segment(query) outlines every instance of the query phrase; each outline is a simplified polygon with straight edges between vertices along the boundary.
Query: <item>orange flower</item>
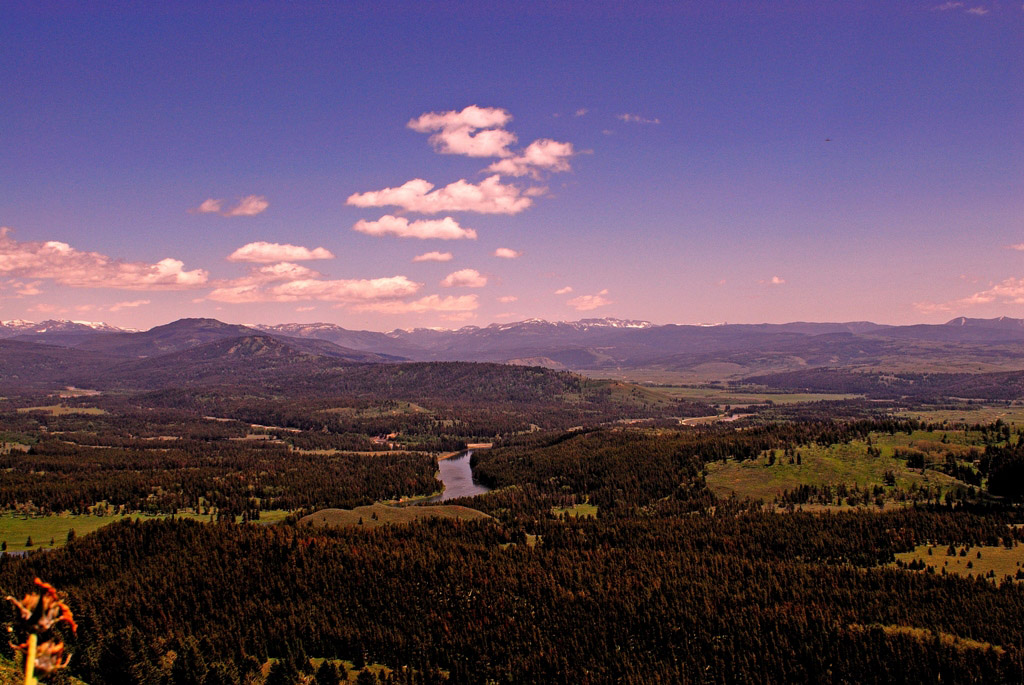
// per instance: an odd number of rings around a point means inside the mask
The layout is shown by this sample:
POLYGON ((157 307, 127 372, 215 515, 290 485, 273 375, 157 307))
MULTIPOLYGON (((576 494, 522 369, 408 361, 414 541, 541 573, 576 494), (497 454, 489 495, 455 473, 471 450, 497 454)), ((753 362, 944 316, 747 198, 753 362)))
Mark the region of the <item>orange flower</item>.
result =
POLYGON ((35 670, 47 673, 66 667, 70 660, 70 655, 63 655, 64 645, 62 642, 49 641, 38 644, 35 662, 35 670))
MULTIPOLYGON (((73 632, 77 632, 77 626, 71 610, 60 596, 55 587, 36 578, 34 584, 43 590, 43 594, 29 593, 20 601, 10 596, 6 597, 15 607, 20 615, 16 623, 18 633, 30 633, 29 639, 21 644, 11 643, 11 647, 27 655, 34 653, 35 657, 32 663, 26 663, 26 682, 36 682, 31 676, 34 671, 48 673, 67 666, 70 656, 64 654, 65 644, 55 639, 38 642, 39 636, 46 633, 62 621, 68 624, 73 632)), ((9 628, 13 634, 15 629, 9 628)))
POLYGON ((71 627, 73 632, 77 632, 77 626, 70 609, 60 597, 55 587, 36 578, 34 583, 45 591, 44 596, 37 593, 26 594, 21 602, 10 596, 6 597, 18 610, 21 616, 22 628, 29 632, 41 633, 50 630, 53 626, 61 621, 67 622, 71 627))

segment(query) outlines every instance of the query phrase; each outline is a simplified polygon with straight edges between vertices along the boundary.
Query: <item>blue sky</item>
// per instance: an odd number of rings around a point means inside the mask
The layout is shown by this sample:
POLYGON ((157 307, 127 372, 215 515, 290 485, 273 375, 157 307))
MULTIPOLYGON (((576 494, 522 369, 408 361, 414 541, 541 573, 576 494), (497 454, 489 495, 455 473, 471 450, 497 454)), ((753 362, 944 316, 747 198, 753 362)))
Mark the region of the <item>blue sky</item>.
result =
POLYGON ((101 320, 143 328, 184 316, 211 316, 237 322, 329 321, 353 328, 483 325, 532 317, 555 319, 607 316, 679 323, 813 320, 940 321, 957 316, 1024 316, 1024 12, 1020 2, 733 2, 651 3, 628 9, 617 3, 257 3, 171 4, 166 8, 104 3, 0 3, 0 123, 0 227, 0 318, 101 320), (441 194, 405 186, 417 178, 441 194))

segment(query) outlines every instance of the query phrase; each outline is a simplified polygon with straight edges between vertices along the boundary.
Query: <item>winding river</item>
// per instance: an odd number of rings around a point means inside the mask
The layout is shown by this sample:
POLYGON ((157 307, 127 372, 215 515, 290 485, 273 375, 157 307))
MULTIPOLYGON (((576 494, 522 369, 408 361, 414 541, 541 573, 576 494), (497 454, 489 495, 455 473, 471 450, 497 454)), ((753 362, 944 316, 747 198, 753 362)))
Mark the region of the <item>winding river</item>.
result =
POLYGON ((488 492, 490 489, 476 482, 473 478, 470 462, 473 450, 468 450, 460 454, 443 460, 438 461, 439 477, 444 486, 442 493, 427 500, 423 503, 431 503, 440 502, 460 497, 474 496, 488 492))

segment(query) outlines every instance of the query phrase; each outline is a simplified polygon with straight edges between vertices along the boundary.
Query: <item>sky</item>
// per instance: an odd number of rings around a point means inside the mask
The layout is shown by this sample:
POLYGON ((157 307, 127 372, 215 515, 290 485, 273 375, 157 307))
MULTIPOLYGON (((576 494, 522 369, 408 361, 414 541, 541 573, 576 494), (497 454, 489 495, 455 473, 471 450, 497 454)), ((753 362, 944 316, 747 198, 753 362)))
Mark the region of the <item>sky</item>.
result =
POLYGON ((937 323, 956 317, 1024 316, 1024 3, 991 0, 611 2, 229 2, 194 3, 0 2, 0 319, 103 321, 140 330, 184 317, 211 317, 234 323, 326 322, 368 330, 608 317, 680 324, 867 320, 888 324, 937 323))

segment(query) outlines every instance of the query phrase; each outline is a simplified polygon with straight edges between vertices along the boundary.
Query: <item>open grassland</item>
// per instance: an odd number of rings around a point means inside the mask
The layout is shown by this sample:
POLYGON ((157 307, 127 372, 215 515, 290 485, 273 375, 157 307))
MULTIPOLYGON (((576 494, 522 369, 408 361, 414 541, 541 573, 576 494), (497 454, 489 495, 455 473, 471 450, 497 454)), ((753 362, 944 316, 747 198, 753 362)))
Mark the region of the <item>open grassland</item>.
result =
MULTIPOLYGON (((342 679, 339 683, 357 683, 360 670, 356 669, 354 663, 350 661, 337 659, 330 659, 336 666, 345 668, 348 677, 342 679)), ((379 663, 368 663, 365 668, 373 673, 381 681, 395 670, 379 663)), ((314 667, 314 672, 327 659, 319 658, 312 658, 310 660, 314 667)), ((277 659, 270 659, 263 667, 264 676, 268 673, 271 666, 277 659)), ((314 683, 316 680, 310 679, 309 683, 314 683)))
MULTIPOLYGON (((76 536, 83 536, 105 526, 125 518, 144 520, 169 517, 169 515, 127 514, 86 515, 58 514, 42 516, 30 516, 15 512, 5 512, 0 515, 0 542, 7 542, 7 552, 19 552, 60 547, 65 546, 69 530, 74 530, 76 536), (30 547, 26 544, 30 537, 33 543, 30 547)), ((266 525, 278 523, 288 516, 290 512, 282 510, 268 510, 260 513, 260 520, 252 522, 266 525)), ((212 521, 210 515, 191 512, 179 512, 176 517, 193 519, 205 522, 212 521)), ((241 522, 240 517, 235 520, 241 522)))
POLYGON ((366 407, 336 407, 320 410, 315 413, 334 414, 357 418, 374 418, 412 414, 433 414, 430 410, 412 402, 400 401, 394 401, 383 404, 366 407))
MULTIPOLYGON (((861 395, 849 394, 792 392, 764 392, 762 388, 723 388, 692 385, 658 383, 649 381, 644 385, 617 379, 604 378, 588 381, 587 390, 609 391, 609 399, 623 405, 645 405, 657 407, 666 407, 679 400, 736 407, 768 403, 781 404, 792 404, 822 401, 857 399, 861 395)), ((569 393, 564 396, 565 401, 576 402, 584 401, 581 393, 569 393)))
POLYGON ((912 418, 927 422, 938 423, 949 422, 955 424, 991 424, 1000 419, 1005 423, 1012 425, 1017 424, 1024 424, 1024 406, 1016 405, 971 405, 961 408, 924 411, 917 410, 898 412, 896 416, 902 418, 912 418))
POLYGON ((876 486, 886 487, 890 495, 896 490, 935 489, 940 493, 963 484, 955 479, 931 469, 908 468, 906 461, 893 456, 897 447, 916 448, 940 446, 943 451, 970 452, 971 436, 964 436, 963 432, 948 432, 947 443, 941 443, 943 432, 916 431, 910 435, 899 433, 894 435, 872 434, 872 446, 881 453, 877 456, 868 454, 869 443, 862 441, 826 446, 813 445, 796 448, 793 460, 777 449, 773 465, 768 454, 763 454, 756 460, 717 462, 708 465, 707 484, 717 496, 759 499, 768 502, 801 486, 851 486, 855 484, 862 490, 876 486))
POLYGON ((613 379, 633 383, 645 383, 671 385, 686 385, 729 380, 745 376, 753 375, 743 365, 727 362, 713 362, 699 365, 689 369, 679 371, 649 368, 629 369, 586 369, 575 371, 587 377, 598 379, 613 379))
POLYGON ((676 399, 684 399, 694 401, 701 401, 713 404, 740 406, 770 402, 777 404, 792 404, 819 401, 855 399, 862 396, 851 394, 799 393, 770 393, 739 389, 729 389, 709 387, 679 386, 666 385, 655 387, 656 390, 676 399))
POLYGON ((607 393, 607 399, 613 403, 627 407, 631 406, 646 405, 652 407, 670 407, 676 399, 665 393, 661 392, 660 388, 652 388, 614 379, 600 378, 585 381, 581 392, 566 392, 561 395, 562 400, 571 404, 583 403, 594 394, 607 393))
POLYGON ((106 410, 95 407, 70 407, 62 405, 49 405, 47 406, 42 406, 26 407, 17 409, 18 413, 42 412, 54 416, 74 414, 89 415, 102 415, 107 414, 106 410))
POLYGON ((339 527, 360 526, 370 528, 382 525, 407 523, 420 518, 437 517, 473 520, 471 519, 490 518, 485 514, 477 510, 457 505, 423 505, 399 507, 378 503, 349 510, 343 509, 323 509, 300 519, 300 525, 339 527))
POLYGON ((555 516, 559 516, 566 514, 571 517, 597 517, 598 507, 588 502, 577 504, 571 507, 553 507, 551 511, 555 516))
MULTIPOLYGON (((1024 566, 1024 546, 1016 544, 1011 548, 1000 546, 955 546, 955 556, 949 556, 949 545, 934 545, 924 544, 916 547, 913 551, 896 554, 896 561, 909 565, 913 562, 923 563, 926 569, 931 568, 937 573, 957 574, 963 576, 981 576, 997 582, 1002 582, 1008 577, 1015 579, 1017 574, 1024 566)), ((916 572, 926 572, 922 569, 916 572)))
MULTIPOLYGON (((78 537, 87 534, 104 526, 128 517, 124 515, 99 516, 95 515, 74 515, 66 514, 35 517, 9 512, 0 515, 0 541, 7 542, 7 552, 28 551, 62 546, 66 543, 68 532, 73 529, 78 537), (32 547, 25 544, 30 537, 33 542, 32 547)), ((131 518, 149 518, 151 517, 131 516, 131 518)))

